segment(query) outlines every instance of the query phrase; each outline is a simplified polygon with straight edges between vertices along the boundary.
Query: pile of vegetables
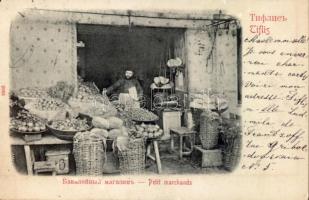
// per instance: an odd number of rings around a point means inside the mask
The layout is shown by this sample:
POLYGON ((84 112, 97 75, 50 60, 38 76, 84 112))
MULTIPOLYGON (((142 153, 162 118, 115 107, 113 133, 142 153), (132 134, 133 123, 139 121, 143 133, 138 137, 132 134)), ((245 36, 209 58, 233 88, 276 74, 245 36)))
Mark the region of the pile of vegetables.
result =
POLYGON ((54 129, 64 131, 84 131, 90 129, 91 127, 88 123, 86 119, 78 119, 72 118, 74 119, 59 120, 53 121, 50 123, 50 127, 51 127, 54 129))
POLYGON ((151 112, 145 109, 141 108, 131 108, 127 111, 128 113, 128 115, 132 120, 137 121, 146 121, 144 122, 150 121, 154 121, 158 120, 158 116, 151 112))

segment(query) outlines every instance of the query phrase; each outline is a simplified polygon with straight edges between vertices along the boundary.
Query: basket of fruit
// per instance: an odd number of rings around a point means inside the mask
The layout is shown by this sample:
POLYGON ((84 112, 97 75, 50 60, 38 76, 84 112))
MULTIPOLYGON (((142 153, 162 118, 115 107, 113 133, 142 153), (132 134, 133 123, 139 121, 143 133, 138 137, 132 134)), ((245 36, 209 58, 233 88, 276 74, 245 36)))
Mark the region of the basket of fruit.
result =
POLYGON ((69 140, 73 140, 74 135, 78 132, 81 132, 90 130, 92 127, 91 123, 86 119, 82 119, 76 118, 78 119, 70 119, 62 120, 50 121, 46 126, 50 132, 60 139, 69 140))

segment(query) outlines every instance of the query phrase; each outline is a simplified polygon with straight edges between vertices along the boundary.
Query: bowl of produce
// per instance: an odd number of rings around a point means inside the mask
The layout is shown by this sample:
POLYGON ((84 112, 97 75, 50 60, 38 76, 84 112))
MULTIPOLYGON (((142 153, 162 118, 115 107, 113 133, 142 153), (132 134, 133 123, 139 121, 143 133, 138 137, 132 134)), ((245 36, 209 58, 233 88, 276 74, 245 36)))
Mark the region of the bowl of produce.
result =
POLYGON ((158 120, 160 118, 157 115, 152 112, 142 108, 132 108, 127 111, 129 116, 131 120, 138 122, 153 122, 158 120))
POLYGON ((74 135, 78 132, 81 132, 90 130, 92 127, 91 123, 86 119, 82 119, 79 118, 75 119, 70 119, 62 120, 50 121, 46 126, 49 131, 57 137, 61 139, 68 140, 73 140, 74 135))
POLYGON ((17 119, 12 119, 10 125, 10 130, 15 133, 22 134, 30 135, 31 134, 41 134, 46 132, 46 127, 44 123, 43 122, 35 121, 30 121, 32 120, 25 121, 17 119))
POLYGON ((28 134, 26 135, 33 134, 40 134, 45 132, 46 130, 45 121, 38 117, 32 114, 25 110, 20 110, 15 117, 10 120, 10 130, 15 133, 24 134, 28 134))

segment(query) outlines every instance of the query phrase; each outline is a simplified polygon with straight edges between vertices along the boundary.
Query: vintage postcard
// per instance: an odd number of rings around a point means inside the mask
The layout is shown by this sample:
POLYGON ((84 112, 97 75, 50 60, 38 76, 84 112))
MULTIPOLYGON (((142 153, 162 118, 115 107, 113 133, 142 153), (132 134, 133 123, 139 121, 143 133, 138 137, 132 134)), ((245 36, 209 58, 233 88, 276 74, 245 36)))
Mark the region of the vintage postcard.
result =
POLYGON ((12 0, 0 0, 0 42, 2 49, 0 56, 0 118, 1 122, 0 147, 0 199, 147 199, 276 200, 308 200, 308 52, 309 39, 308 30, 308 0, 283 0, 255 1, 251 0, 187 1, 120 1, 96 0, 90 1, 12 0))

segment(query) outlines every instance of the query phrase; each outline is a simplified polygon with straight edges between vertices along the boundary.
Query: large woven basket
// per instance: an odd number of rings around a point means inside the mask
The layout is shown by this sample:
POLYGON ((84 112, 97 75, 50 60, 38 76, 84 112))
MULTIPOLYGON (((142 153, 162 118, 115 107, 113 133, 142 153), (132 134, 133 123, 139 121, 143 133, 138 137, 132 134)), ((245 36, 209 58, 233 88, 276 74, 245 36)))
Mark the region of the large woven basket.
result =
POLYGON ((234 170, 237 166, 240 160, 241 149, 242 143, 241 129, 238 127, 234 127, 230 125, 227 126, 229 127, 224 128, 222 133, 223 149, 222 147, 223 157, 223 165, 226 169, 230 171, 234 170))
POLYGON ((239 162, 240 158, 241 150, 241 135, 237 135, 237 136, 226 138, 228 137, 223 138, 225 145, 222 152, 223 152, 223 167, 230 171, 234 170, 237 166, 239 162))
POLYGON ((118 155, 119 159, 119 164, 120 170, 122 174, 140 174, 144 172, 145 170, 145 146, 144 139, 142 138, 132 139, 130 138, 126 149, 124 150, 117 150, 118 155))
POLYGON ((200 119, 200 137, 201 143, 203 148, 207 150, 213 149, 217 147, 219 139, 219 130, 218 130, 220 122, 218 118, 213 117, 211 112, 207 111, 205 111, 201 114, 200 119))
POLYGON ((106 158, 106 146, 103 140, 99 138, 93 138, 89 137, 81 139, 76 139, 74 136, 73 151, 76 164, 76 173, 77 175, 98 176, 103 175, 103 168, 106 158))

